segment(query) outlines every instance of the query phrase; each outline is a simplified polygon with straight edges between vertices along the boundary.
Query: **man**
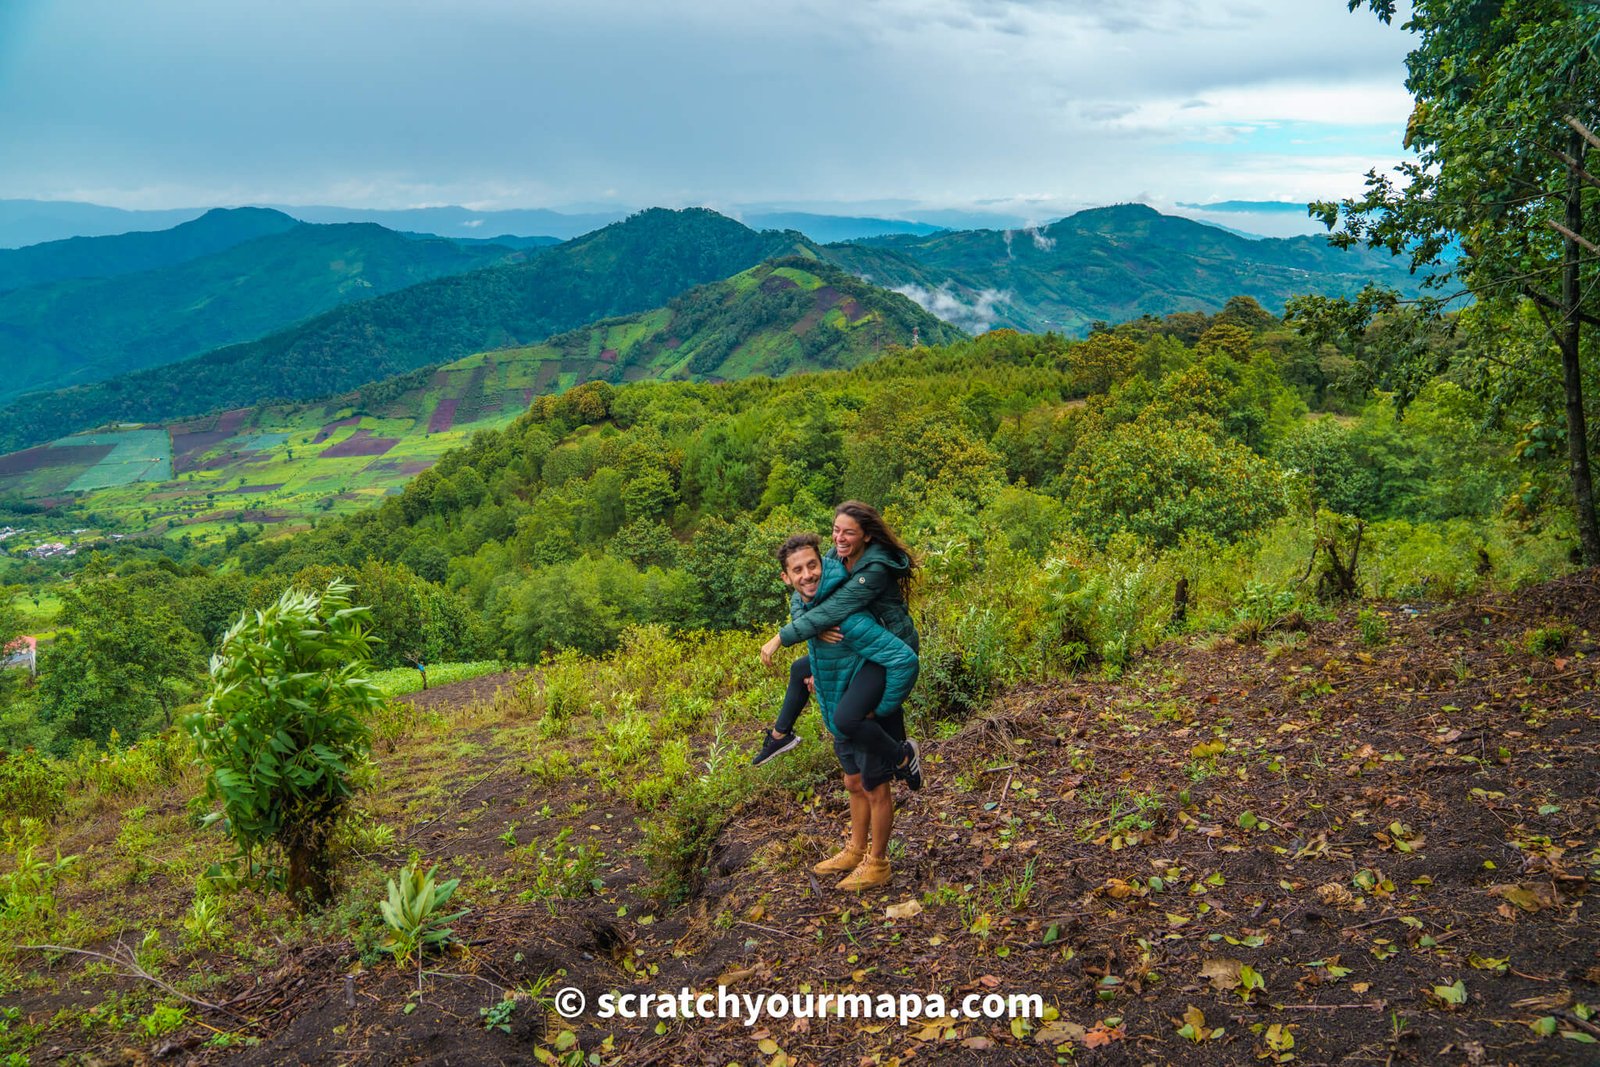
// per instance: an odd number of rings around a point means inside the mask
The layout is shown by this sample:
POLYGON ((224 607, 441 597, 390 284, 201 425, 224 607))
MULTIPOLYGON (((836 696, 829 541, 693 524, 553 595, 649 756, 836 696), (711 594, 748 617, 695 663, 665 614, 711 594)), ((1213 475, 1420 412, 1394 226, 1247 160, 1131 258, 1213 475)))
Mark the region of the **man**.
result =
MULTIPOLYGON (((850 840, 843 850, 812 868, 818 874, 848 873, 838 887, 847 890, 863 890, 886 884, 892 873, 886 854, 893 826, 894 806, 891 782, 896 776, 896 766, 851 740, 835 727, 836 715, 867 713, 853 704, 869 704, 884 729, 904 743, 903 717, 897 709, 915 683, 920 661, 908 645, 878 623, 869 612, 859 611, 840 621, 838 640, 815 639, 810 642, 810 675, 823 718, 832 737, 850 799, 850 840)), ((849 578, 842 564, 822 556, 818 537, 800 533, 786 540, 777 552, 783 583, 792 589, 791 616, 797 618, 849 578)))

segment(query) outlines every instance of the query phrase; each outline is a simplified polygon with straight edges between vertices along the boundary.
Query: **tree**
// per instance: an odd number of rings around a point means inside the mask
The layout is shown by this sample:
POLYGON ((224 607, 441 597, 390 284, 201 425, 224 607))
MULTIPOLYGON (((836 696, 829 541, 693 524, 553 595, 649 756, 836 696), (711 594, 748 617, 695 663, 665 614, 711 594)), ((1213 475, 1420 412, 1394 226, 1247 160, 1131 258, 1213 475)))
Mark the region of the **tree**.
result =
POLYGON ((367 756, 369 737, 365 716, 383 702, 379 690, 363 676, 373 641, 361 624, 368 609, 351 605, 349 585, 335 579, 320 592, 289 588, 272 607, 242 616, 224 636, 211 668, 211 687, 202 710, 184 722, 208 768, 207 795, 220 801, 230 834, 248 859, 256 849, 281 850, 287 861, 286 889, 300 908, 327 902, 333 892, 327 843, 352 794, 351 770, 367 756))
POLYGON ((40 698, 46 714, 69 736, 105 742, 113 731, 132 738, 158 711, 169 725, 174 705, 191 696, 204 661, 197 636, 183 625, 175 593, 180 584, 158 569, 126 577, 89 570, 62 593, 61 633, 45 655, 40 670, 40 698))
MULTIPOLYGON (((1343 247, 1361 243, 1409 255, 1414 269, 1434 270, 1436 286, 1456 277, 1482 302, 1508 305, 1526 301, 1536 306, 1561 360, 1571 493, 1585 563, 1600 564, 1600 527, 1595 512, 1581 371, 1587 331, 1600 324, 1600 233, 1595 225, 1600 187, 1588 158, 1600 145, 1596 130, 1600 96, 1600 6, 1563 0, 1508 0, 1465 4, 1455 0, 1414 0, 1412 17, 1404 26, 1419 38, 1408 58, 1408 88, 1416 100, 1404 143, 1417 157, 1398 167, 1399 180, 1370 171, 1362 198, 1311 205, 1343 247)), ((1367 6, 1386 24, 1395 16, 1398 0, 1347 0, 1351 11, 1367 6)))

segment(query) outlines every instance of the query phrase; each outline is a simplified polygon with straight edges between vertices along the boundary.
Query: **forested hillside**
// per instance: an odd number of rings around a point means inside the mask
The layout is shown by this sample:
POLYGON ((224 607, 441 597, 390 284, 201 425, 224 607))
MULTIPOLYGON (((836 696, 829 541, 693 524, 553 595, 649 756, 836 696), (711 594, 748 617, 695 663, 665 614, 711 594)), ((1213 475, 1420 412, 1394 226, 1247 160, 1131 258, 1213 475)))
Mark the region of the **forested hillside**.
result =
POLYGON ((25 397, 0 410, 0 449, 15 449, 112 421, 154 421, 267 401, 319 397, 427 365, 442 363, 485 349, 531 343, 594 320, 658 307, 692 286, 726 278, 761 261, 811 247, 799 234, 758 233, 703 208, 677 212, 655 209, 539 254, 528 261, 435 280, 330 312, 257 341, 227 347, 179 364, 138 372, 105 382, 25 397))
POLYGON ((1409 275, 1405 261, 1384 252, 1335 249, 1322 237, 1254 240, 1135 204, 1084 211, 1036 229, 959 231, 922 236, 894 235, 829 246, 826 252, 835 262, 879 285, 913 292, 918 300, 968 328, 993 325, 1081 336, 1095 321, 1112 322, 1184 311, 1218 312, 1232 296, 1248 295, 1275 312, 1295 295, 1353 296, 1370 282, 1416 293, 1420 279, 1409 275))
MULTIPOLYGON (((464 273, 522 254, 494 245, 465 247, 445 240, 415 240, 370 224, 312 226, 265 213, 292 226, 157 269, 120 272, 110 277, 65 280, 0 292, 0 329, 11 368, 0 390, 0 402, 23 393, 93 382, 187 359, 223 345, 252 340, 340 306, 368 299, 438 277, 464 273)), ((175 256, 183 235, 177 230, 156 234, 130 234, 126 238, 172 238, 161 250, 175 256)), ((200 227, 219 212, 186 225, 200 227)), ((89 242, 117 242, 124 238, 93 238, 89 242)))
POLYGON ((125 233, 113 236, 68 238, 12 249, 0 249, 0 291, 76 278, 103 278, 163 268, 226 250, 244 242, 297 227, 298 221, 280 212, 260 208, 218 209, 166 230, 125 233))

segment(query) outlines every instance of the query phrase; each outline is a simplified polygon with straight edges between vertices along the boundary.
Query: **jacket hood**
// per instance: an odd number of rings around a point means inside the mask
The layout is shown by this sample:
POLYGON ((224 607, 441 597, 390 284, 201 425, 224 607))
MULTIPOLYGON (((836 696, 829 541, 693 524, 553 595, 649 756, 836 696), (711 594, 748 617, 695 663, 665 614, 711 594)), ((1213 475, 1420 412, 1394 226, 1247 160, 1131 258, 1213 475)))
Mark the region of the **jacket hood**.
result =
MULTIPOLYGON (((874 541, 867 544, 863 550, 856 569, 868 564, 877 563, 898 574, 907 572, 910 568, 910 560, 900 551, 882 545, 874 541)), ((831 548, 826 558, 837 561, 836 552, 831 548)))

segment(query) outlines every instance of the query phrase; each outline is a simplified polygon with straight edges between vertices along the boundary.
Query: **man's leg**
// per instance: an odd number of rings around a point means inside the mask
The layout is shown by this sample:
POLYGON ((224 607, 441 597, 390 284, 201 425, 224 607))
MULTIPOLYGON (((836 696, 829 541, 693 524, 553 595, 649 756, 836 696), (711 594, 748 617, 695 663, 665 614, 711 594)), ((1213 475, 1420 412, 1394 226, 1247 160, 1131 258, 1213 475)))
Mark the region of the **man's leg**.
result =
POLYGON ((840 852, 816 864, 812 869, 814 873, 832 875, 845 874, 854 870, 864 857, 870 833, 870 808, 863 782, 859 758, 853 747, 835 740, 835 752, 839 757, 850 805, 850 841, 840 852))
POLYGON ((859 891, 882 886, 891 880, 892 871, 887 852, 893 829, 894 811, 892 785, 893 771, 879 760, 857 749, 862 763, 861 791, 867 807, 870 826, 869 851, 837 888, 844 890, 859 891))
POLYGON ((877 860, 886 860, 887 847, 892 835, 894 818, 894 802, 891 783, 885 782, 868 792, 863 789, 863 795, 869 808, 870 828, 870 855, 877 860))
MULTIPOLYGON (((862 852, 867 850, 870 841, 872 849, 878 848, 876 838, 876 810, 873 806, 873 795, 865 790, 861 774, 845 775, 845 783, 850 803, 851 835, 848 847, 851 851, 862 852)), ((886 784, 874 792, 884 792, 887 788, 886 784)))

